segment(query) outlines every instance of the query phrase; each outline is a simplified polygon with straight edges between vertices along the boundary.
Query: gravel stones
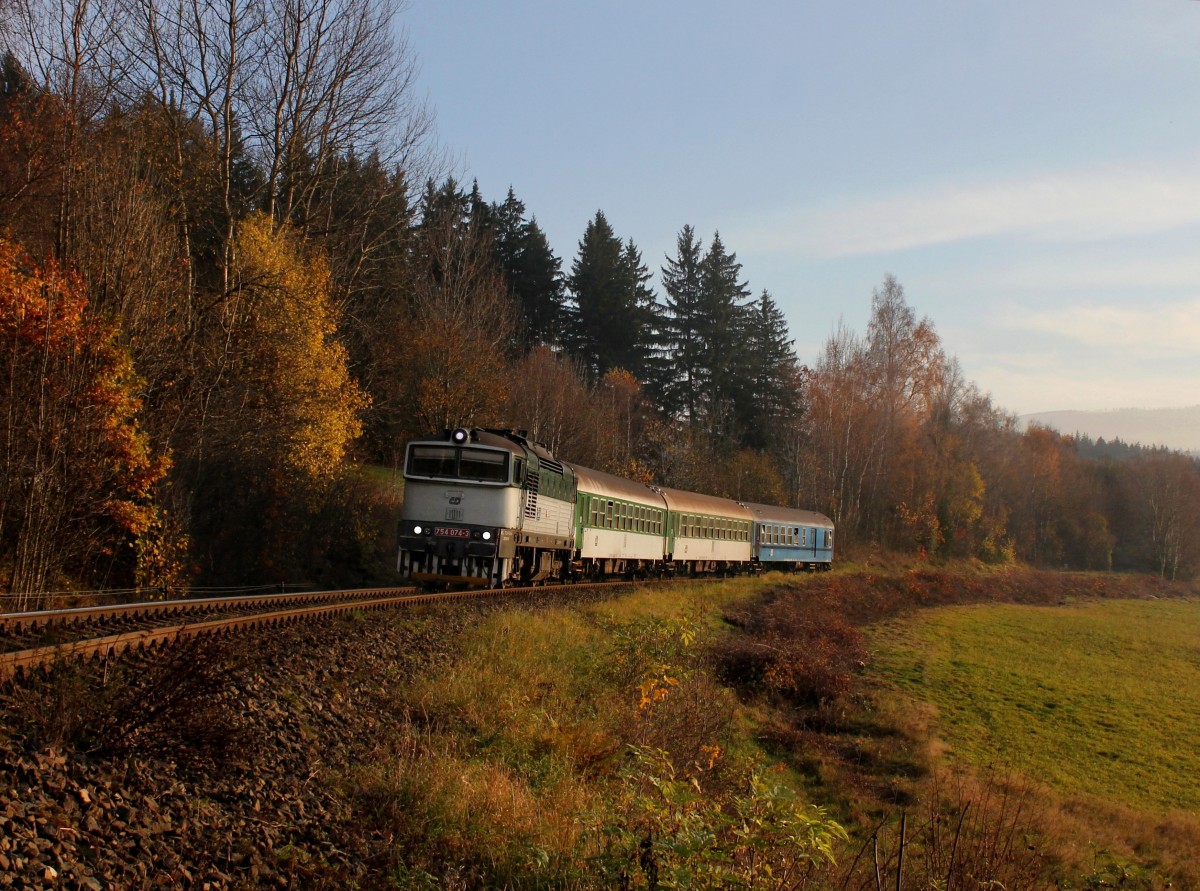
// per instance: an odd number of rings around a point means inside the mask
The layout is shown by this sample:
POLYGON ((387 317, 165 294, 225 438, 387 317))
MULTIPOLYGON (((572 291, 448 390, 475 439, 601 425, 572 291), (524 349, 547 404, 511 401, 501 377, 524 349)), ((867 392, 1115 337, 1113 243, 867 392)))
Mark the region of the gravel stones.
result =
MULTIPOLYGON (((372 887, 383 883, 370 867, 381 843, 336 793, 336 779, 366 757, 380 723, 386 719, 394 686, 449 644, 459 629, 479 611, 458 607, 391 613, 364 613, 333 622, 293 627, 234 639, 196 651, 196 658, 226 660, 221 687, 198 694, 221 702, 218 716, 207 703, 165 698, 167 713, 155 715, 132 739, 121 739, 106 715, 87 715, 100 692, 162 673, 167 656, 142 656, 105 669, 95 666, 0 690, 0 888, 145 889, 306 888, 372 887), (187 728, 192 704, 208 723, 181 740, 178 728, 187 728), (73 709, 81 716, 77 722, 60 720, 73 709), (210 734, 214 720, 228 725, 210 734), (117 742, 106 748, 105 733, 117 742)), ((169 678, 137 688, 142 712, 150 712, 169 678)), ((106 702, 115 709, 129 706, 117 696, 106 702)))

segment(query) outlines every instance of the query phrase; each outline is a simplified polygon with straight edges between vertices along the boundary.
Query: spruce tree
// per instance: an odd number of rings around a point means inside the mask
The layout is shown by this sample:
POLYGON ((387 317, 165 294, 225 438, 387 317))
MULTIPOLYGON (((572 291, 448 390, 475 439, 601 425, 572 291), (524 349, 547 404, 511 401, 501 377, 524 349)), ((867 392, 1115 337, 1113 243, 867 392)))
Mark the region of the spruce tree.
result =
POLYGON ((510 295, 515 299, 522 316, 521 344, 526 349, 540 344, 553 345, 562 340, 564 288, 560 260, 551 251, 548 240, 534 218, 526 219, 526 208, 510 188, 504 202, 491 208, 498 265, 505 277, 510 295))
POLYGON ((661 272, 665 295, 661 342, 663 358, 670 369, 670 375, 663 389, 661 405, 668 415, 684 418, 691 425, 697 421, 699 407, 698 398, 703 382, 702 372, 704 349, 700 328, 700 318, 702 298, 701 267, 702 244, 696 237, 694 229, 686 224, 677 236, 676 257, 667 257, 661 272))
POLYGON ((602 212, 598 211, 595 218, 587 226, 568 280, 571 302, 568 312, 567 344, 593 379, 598 380, 612 368, 625 368, 643 381, 646 375, 653 321, 653 295, 648 286, 649 274, 633 241, 622 244, 602 212))
POLYGON ((746 341, 749 380, 754 398, 737 400, 738 421, 743 445, 761 449, 771 444, 771 429, 793 415, 798 408, 796 400, 797 361, 785 316, 765 288, 747 311, 746 341))
POLYGON ((727 252, 717 231, 700 265, 700 301, 697 327, 702 345, 700 382, 703 386, 704 414, 709 429, 728 441, 736 440, 740 433, 735 407, 739 399, 754 398, 746 341, 748 285, 738 279, 742 270, 735 254, 727 252))

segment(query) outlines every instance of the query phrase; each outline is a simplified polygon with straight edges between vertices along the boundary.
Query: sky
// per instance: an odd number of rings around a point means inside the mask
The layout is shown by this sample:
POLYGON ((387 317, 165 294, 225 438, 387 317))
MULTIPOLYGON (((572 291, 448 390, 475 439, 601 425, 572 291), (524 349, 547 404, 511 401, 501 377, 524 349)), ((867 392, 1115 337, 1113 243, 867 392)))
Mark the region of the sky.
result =
POLYGON ((463 181, 477 180, 486 200, 502 201, 510 186, 535 218, 568 271, 587 223, 601 209, 619 237, 633 240, 656 277, 686 223, 707 243, 718 230, 754 295, 766 288, 786 314, 800 362, 813 365, 837 324, 865 335, 873 292, 894 274, 916 313, 929 318, 966 377, 1011 413, 1200 405, 1200 3, 1195 0, 1006 0, 997 4, 953 0, 821 0, 602 0, 408 0, 399 20, 420 68, 417 87, 436 115, 437 138, 463 181))

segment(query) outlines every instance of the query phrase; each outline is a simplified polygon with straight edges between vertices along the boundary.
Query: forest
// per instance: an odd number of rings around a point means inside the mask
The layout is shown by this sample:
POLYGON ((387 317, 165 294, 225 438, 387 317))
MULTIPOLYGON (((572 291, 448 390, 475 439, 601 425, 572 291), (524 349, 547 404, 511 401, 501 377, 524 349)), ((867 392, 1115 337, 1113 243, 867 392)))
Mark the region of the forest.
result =
POLYGON ((749 287, 731 244, 681 224, 673 254, 651 262, 597 210, 568 261, 556 255, 531 210, 510 190, 502 199, 455 180, 436 146, 433 114, 414 91, 416 49, 404 43, 392 0, 0 0, 0 343, 5 369, 0 389, 5 445, 0 483, 0 579, 9 609, 37 606, 45 590, 139 589, 164 595, 204 586, 386 583, 397 507, 379 468, 396 470, 406 439, 462 424, 523 429, 567 460, 648 482, 825 512, 837 523, 841 554, 905 550, 932 561, 955 558, 1053 567, 1191 575, 1200 562, 1200 463, 1169 450, 1082 441, 1039 427, 1027 429, 964 376, 930 320, 920 316, 894 276, 881 276, 863 333, 836 324, 819 355, 802 363, 775 297, 749 287))

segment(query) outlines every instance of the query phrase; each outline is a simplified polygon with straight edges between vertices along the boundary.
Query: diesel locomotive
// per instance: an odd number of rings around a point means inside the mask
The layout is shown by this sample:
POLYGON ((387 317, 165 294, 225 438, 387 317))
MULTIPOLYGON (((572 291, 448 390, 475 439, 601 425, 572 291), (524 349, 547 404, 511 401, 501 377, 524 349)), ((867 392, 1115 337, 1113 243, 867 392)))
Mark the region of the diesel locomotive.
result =
POLYGON ((405 493, 399 529, 398 570, 419 585, 470 585, 496 587, 612 577, 624 578, 782 569, 829 569, 832 563, 834 524, 818 512, 749 503, 640 483, 556 459, 545 447, 516 432, 481 428, 461 428, 407 444, 404 469, 405 493))

